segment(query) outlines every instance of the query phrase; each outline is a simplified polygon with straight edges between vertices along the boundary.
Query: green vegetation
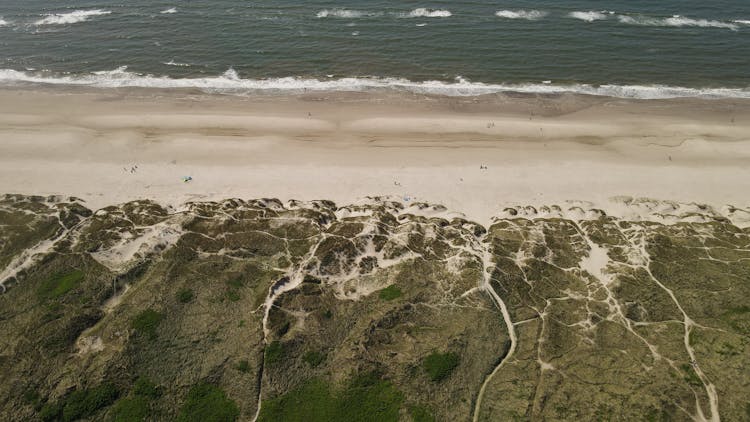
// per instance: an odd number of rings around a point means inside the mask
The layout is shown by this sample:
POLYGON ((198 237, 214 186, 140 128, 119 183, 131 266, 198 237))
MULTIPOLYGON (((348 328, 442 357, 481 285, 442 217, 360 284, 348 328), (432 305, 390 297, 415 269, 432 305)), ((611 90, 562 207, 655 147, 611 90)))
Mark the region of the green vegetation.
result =
POLYGON ((335 422, 332 416, 336 411, 336 403, 328 384, 317 378, 306 383, 301 387, 282 396, 263 403, 258 421, 269 422, 281 421, 292 422, 298 421, 303 422, 335 422))
POLYGON ((731 327, 741 334, 750 334, 750 306, 740 306, 731 308, 723 314, 723 318, 729 323, 731 327))
POLYGON ((59 403, 46 403, 42 408, 39 413, 39 417, 41 421, 55 421, 60 420, 60 415, 62 411, 62 405, 59 403))
POLYGON ((351 421, 366 422, 397 421, 399 417, 399 411, 404 398, 402 394, 389 382, 382 379, 375 372, 354 377, 347 386, 339 391, 332 391, 331 387, 323 381, 317 379, 311 380, 298 389, 264 403, 258 421, 313 422, 347 422, 351 421))
POLYGON ((149 401, 144 397, 137 396, 133 397, 129 397, 118 400, 113 407, 112 414, 112 420, 115 422, 140 422, 146 420, 149 414, 149 401))
POLYGON ((76 390, 59 402, 45 405, 40 412, 40 418, 44 421, 54 421, 59 420, 66 421, 73 421, 89 417, 95 414, 101 409, 110 405, 117 399, 119 393, 115 387, 109 383, 105 383, 93 388, 82 390, 76 390))
POLYGON ((239 277, 235 277, 230 279, 226 282, 229 286, 235 289, 239 289, 243 287, 244 287, 245 284, 243 279, 239 277))
POLYGON ((112 411, 112 420, 116 422, 139 422, 144 420, 150 415, 150 402, 155 399, 161 397, 161 392, 158 386, 146 378, 140 377, 135 382, 129 396, 121 399, 116 402, 112 411))
POLYGON ((428 375, 429 379, 434 382, 438 382, 448 377, 451 373, 459 364, 459 356, 453 352, 443 353, 433 352, 424 359, 423 366, 428 375))
POLYGON ((431 412, 425 407, 420 405, 415 405, 410 407, 409 414, 413 422, 435 422, 435 419, 431 412))
POLYGON ((180 422, 228 422, 235 421, 239 415, 239 409, 234 401, 228 398, 223 390, 216 386, 205 383, 194 385, 191 389, 177 419, 180 422))
POLYGON ((278 341, 274 341, 266 347, 265 354, 265 362, 268 364, 274 364, 280 362, 283 356, 283 345, 278 341))
POLYGON ((246 360, 242 360, 238 362, 237 367, 238 370, 243 373, 246 373, 250 371, 250 365, 248 361, 246 360))
POLYGON ((23 398, 24 402, 36 408, 38 407, 41 399, 41 397, 37 390, 32 389, 28 389, 30 390, 26 390, 23 394, 23 398))
POLYGON ((685 374, 684 380, 691 385, 696 386, 704 386, 700 378, 695 371, 691 364, 682 364, 681 367, 685 374))
POLYGON ((190 289, 183 289, 179 291, 178 290, 177 297, 178 301, 182 303, 187 303, 191 302, 194 298, 194 292, 190 289))
POLYGON ((148 309, 143 311, 134 318, 131 325, 139 334, 148 336, 151 339, 156 338, 156 330, 164 317, 162 313, 157 312, 152 309, 148 309))
POLYGON ((252 419, 262 385, 261 420, 349 421, 394 420, 401 422, 464 421, 473 417, 482 381, 508 357, 512 341, 503 314, 518 324, 511 365, 503 365, 482 394, 477 418, 483 420, 579 420, 679 420, 710 409, 700 370, 685 355, 683 312, 694 322, 689 338, 698 360, 719 395, 721 420, 750 420, 750 386, 737 374, 750 366, 750 251, 750 230, 721 220, 720 214, 736 220, 744 211, 725 209, 684 217, 702 205, 638 203, 638 211, 659 213, 632 223, 569 203, 536 212, 530 207, 500 214, 488 229, 464 219, 430 217, 430 204, 408 204, 426 210, 416 215, 389 200, 374 199, 345 211, 339 204, 240 200, 190 203, 185 214, 143 202, 110 207, 90 218, 41 196, 32 206, 20 209, 13 198, 0 196, 0 262, 8 263, 31 245, 60 234, 60 222, 70 229, 51 253, 7 283, 0 299, 0 319, 4 320, 0 366, 6 388, 0 394, 0 420, 63 421, 63 417, 85 421, 155 421, 185 419, 252 419), (96 263, 97 251, 140 238, 146 232, 176 240, 169 248, 156 247, 117 270, 96 263), (108 380, 120 394, 104 407, 86 391, 108 380), (485 277, 505 303, 505 310, 477 286, 485 277), (117 300, 114 310, 101 305, 124 285, 135 286, 117 300), (283 294, 278 291, 293 273, 304 281, 283 294), (558 368, 539 372, 539 358, 558 368), (682 223, 669 216, 674 211, 692 222, 682 223), (553 215, 584 215, 577 222, 553 215), (202 381, 214 386, 190 391, 202 381), (263 307, 272 291, 272 307, 263 307), (608 279, 599 278, 600 263, 608 279), (584 394, 596 385, 596 394, 584 394))
POLYGON ((49 300, 59 298, 77 286, 84 278, 84 273, 79 270, 75 270, 65 273, 58 273, 46 280, 42 282, 37 291, 38 297, 42 300, 49 300))
POLYGON ((290 321, 286 321, 285 323, 280 326, 277 330, 277 334, 279 337, 283 337, 288 332, 291 327, 291 325, 290 321))
POLYGON ((229 289, 227 292, 227 297, 230 301, 235 302, 240 300, 242 298, 241 297, 238 291, 233 289, 229 289))
POLYGON ((140 396, 152 399, 155 399, 161 396, 161 392, 158 386, 147 378, 143 377, 139 377, 134 384, 132 391, 134 395, 140 396))
POLYGON ((309 351, 303 356, 303 360, 312 368, 318 367, 326 358, 326 355, 320 352, 316 351, 309 351))
POLYGON ((402 296, 402 292, 396 285, 391 285, 379 291, 379 295, 380 299, 387 301, 393 300, 402 296))

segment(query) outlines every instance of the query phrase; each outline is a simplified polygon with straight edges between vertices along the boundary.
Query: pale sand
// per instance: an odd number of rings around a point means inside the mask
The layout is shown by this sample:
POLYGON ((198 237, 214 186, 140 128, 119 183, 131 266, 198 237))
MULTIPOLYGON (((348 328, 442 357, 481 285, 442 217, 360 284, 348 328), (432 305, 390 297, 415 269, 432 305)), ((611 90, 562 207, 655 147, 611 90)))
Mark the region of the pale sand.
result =
POLYGON ((151 199, 173 207, 190 200, 215 200, 229 198, 329 199, 343 205, 367 196, 387 195, 405 202, 422 201, 441 204, 483 223, 510 204, 560 204, 567 200, 587 200, 605 208, 609 198, 622 195, 745 207, 750 204, 750 101, 733 100, 659 100, 639 101, 569 95, 550 97, 496 95, 476 98, 431 97, 403 94, 317 93, 295 96, 221 96, 182 91, 134 90, 51 90, 8 88, 0 90, 0 193, 78 196, 92 209, 136 199, 151 199), (182 176, 193 176, 192 183, 183 183, 182 176))

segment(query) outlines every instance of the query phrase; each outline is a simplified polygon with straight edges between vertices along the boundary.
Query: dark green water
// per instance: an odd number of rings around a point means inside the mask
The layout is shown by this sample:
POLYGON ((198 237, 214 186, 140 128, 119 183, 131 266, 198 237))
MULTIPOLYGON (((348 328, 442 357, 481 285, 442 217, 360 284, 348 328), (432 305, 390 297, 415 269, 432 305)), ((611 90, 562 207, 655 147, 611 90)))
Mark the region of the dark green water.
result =
POLYGON ((372 89, 386 87, 460 95, 511 89, 522 91, 552 92, 568 90, 624 96, 647 97, 697 95, 750 97, 750 0, 697 1, 693 0, 537 1, 442 1, 420 2, 386 1, 287 1, 260 2, 232 0, 159 1, 81 1, 3 0, 0 4, 0 82, 6 84, 29 83, 65 83, 104 86, 194 86, 212 90, 243 92, 259 89, 372 89))

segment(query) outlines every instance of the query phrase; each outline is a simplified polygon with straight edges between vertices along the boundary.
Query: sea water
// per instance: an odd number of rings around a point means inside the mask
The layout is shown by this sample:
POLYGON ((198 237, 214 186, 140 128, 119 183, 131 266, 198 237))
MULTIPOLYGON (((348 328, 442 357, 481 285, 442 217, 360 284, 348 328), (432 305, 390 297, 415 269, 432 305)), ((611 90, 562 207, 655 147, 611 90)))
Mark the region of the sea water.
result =
POLYGON ((343 1, 139 0, 117 1, 95 0, 65 1, 31 0, 3 0, 0 4, 0 85, 63 84, 109 87, 191 87, 213 92, 245 93, 258 91, 339 90, 367 90, 390 89, 451 95, 472 95, 502 91, 541 92, 551 93, 569 91, 625 97, 654 98, 687 96, 750 97, 750 0, 662 0, 562 1, 558 0, 458 1, 343 1))

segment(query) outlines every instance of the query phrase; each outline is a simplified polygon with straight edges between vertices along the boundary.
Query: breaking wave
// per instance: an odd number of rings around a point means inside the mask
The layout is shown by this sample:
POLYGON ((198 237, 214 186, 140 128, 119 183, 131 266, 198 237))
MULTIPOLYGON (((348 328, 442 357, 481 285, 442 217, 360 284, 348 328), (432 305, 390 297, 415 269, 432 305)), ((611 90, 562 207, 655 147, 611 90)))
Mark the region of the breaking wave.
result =
POLYGON ((603 11, 575 11, 568 14, 569 17, 581 20, 588 22, 592 22, 598 20, 602 20, 607 19, 608 15, 613 14, 615 12, 603 11))
POLYGON ((111 11, 96 9, 91 10, 77 10, 69 13, 53 14, 49 14, 42 19, 36 21, 34 25, 57 25, 72 24, 87 21, 90 17, 111 14, 111 11))
POLYGON ((167 9, 160 12, 162 14, 172 14, 177 13, 177 8, 173 7, 168 9, 167 9))
POLYGON ((502 18, 513 19, 537 20, 542 18, 548 15, 548 13, 543 11, 535 10, 518 10, 514 11, 510 10, 504 10, 500 11, 496 11, 495 15, 502 18))
POLYGON ((378 13, 344 9, 326 9, 319 11, 316 15, 317 18, 326 18, 330 17, 337 18, 358 18, 374 16, 378 16, 378 13))
POLYGON ((442 18, 451 17, 452 13, 448 10, 440 10, 424 8, 418 8, 411 11, 407 14, 400 15, 403 17, 408 18, 424 17, 433 18, 442 18))
POLYGON ((184 67, 188 67, 192 66, 188 63, 184 63, 176 62, 173 60, 168 61, 170 62, 164 62, 163 64, 171 66, 184 67))
POLYGON ((9 22, 5 20, 1 17, 0 18, 0 27, 9 25, 9 22))
POLYGON ((306 91, 359 91, 392 90, 426 94, 453 96, 469 96, 507 92, 514 92, 538 94, 551 94, 572 93, 625 98, 652 99, 686 97, 721 98, 750 98, 750 88, 708 88, 704 89, 666 86, 608 85, 597 86, 585 84, 557 85, 548 83, 508 84, 489 84, 469 81, 459 77, 455 82, 433 81, 416 82, 405 79, 368 77, 331 79, 323 80, 293 77, 266 79, 243 79, 231 68, 222 75, 212 77, 190 78, 171 78, 164 76, 144 75, 128 71, 126 66, 114 70, 78 75, 53 75, 48 72, 25 72, 9 69, 0 69, 0 84, 10 85, 21 83, 84 86, 103 88, 137 87, 150 88, 198 88, 210 93, 218 92, 241 95, 260 91, 296 93, 306 91))
POLYGON ((645 26, 676 27, 683 27, 688 26, 710 28, 720 28, 733 30, 737 30, 739 26, 735 23, 725 22, 714 20, 688 18, 680 15, 675 15, 668 18, 658 18, 642 16, 619 15, 618 18, 621 23, 625 24, 645 26))

